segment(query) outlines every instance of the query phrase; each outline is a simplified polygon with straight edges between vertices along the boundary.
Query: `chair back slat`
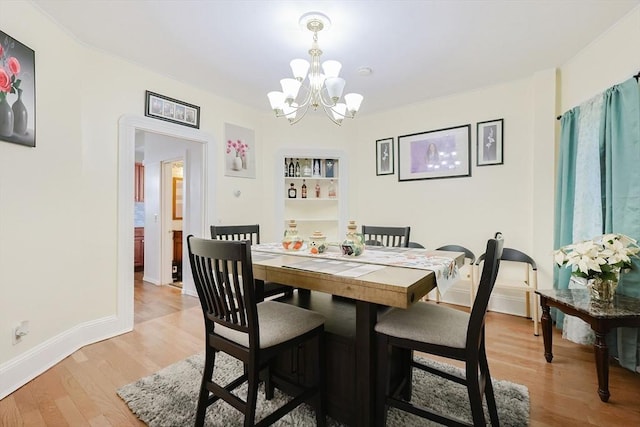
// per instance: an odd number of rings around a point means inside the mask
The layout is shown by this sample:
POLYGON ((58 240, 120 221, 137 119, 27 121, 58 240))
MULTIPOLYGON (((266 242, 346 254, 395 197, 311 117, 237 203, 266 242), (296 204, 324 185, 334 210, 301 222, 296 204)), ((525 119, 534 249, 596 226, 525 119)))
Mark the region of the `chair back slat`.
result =
POLYGON ((253 244, 260 244, 260 230, 258 224, 253 224, 249 225, 211 225, 210 228, 211 238, 221 240, 249 240, 253 244))
POLYGON ((484 264, 478 285, 478 290, 472 308, 467 331, 467 348, 480 347, 483 337, 485 318, 489 300, 495 284, 499 269, 501 259, 503 252, 503 246, 504 242, 501 234, 497 233, 495 238, 488 240, 484 257, 484 264))
POLYGON ((190 235, 187 239, 190 261, 194 277, 195 284, 205 318, 209 320, 205 325, 209 333, 213 333, 215 323, 236 330, 249 334, 249 342, 257 342, 258 336, 257 309, 255 291, 253 284, 253 276, 251 254, 251 244, 248 240, 236 241, 209 239, 201 239, 190 235))
POLYGON ((365 243, 376 246, 397 247, 408 247, 410 234, 410 227, 397 227, 375 226, 369 226, 363 225, 361 228, 365 243))

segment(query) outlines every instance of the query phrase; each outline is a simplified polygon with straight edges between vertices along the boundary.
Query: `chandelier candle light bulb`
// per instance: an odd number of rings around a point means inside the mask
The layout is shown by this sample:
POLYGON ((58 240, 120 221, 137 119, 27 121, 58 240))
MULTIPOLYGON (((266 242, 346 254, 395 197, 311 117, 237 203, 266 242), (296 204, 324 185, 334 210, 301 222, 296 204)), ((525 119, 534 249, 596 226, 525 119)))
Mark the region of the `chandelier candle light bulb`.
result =
POLYGON ((329 26, 331 22, 327 16, 318 12, 308 12, 301 17, 299 23, 313 33, 313 42, 308 52, 311 58, 310 62, 303 59, 295 59, 291 61, 290 65, 294 78, 285 78, 280 81, 282 92, 272 91, 267 94, 270 104, 277 117, 286 117, 292 125, 304 118, 310 106, 316 111, 321 106, 327 115, 334 123, 341 125, 344 118, 354 118, 360 107, 364 97, 356 93, 344 94, 344 102, 340 102, 346 83, 344 79, 339 76, 342 66, 340 62, 333 60, 328 60, 320 64, 320 58, 323 52, 319 47, 317 35, 322 29, 329 26), (301 89, 303 89, 302 100, 297 101, 301 89), (306 78, 308 83, 304 84, 306 78))

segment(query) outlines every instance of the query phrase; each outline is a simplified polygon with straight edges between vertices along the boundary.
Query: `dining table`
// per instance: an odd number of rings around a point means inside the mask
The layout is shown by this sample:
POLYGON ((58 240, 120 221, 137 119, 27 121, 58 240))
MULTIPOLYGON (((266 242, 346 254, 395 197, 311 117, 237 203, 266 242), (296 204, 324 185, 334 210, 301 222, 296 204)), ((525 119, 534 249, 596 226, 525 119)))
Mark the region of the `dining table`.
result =
MULTIPOLYGON (((349 316, 339 318, 345 307, 355 307, 355 318, 352 343, 355 354, 350 366, 335 366, 326 375, 344 376, 354 370, 355 385, 343 400, 328 406, 328 414, 348 425, 369 426, 374 424, 376 357, 375 334, 374 329, 379 313, 389 307, 406 309, 421 299, 437 286, 442 293, 459 279, 458 269, 464 264, 464 253, 411 248, 366 247, 362 255, 355 257, 342 254, 339 245, 331 246, 323 254, 313 254, 304 247, 298 251, 285 251, 279 243, 252 245, 252 258, 254 279, 259 283, 272 282, 293 286, 299 295, 287 302, 314 309, 321 304, 312 305, 313 295, 324 302, 324 314, 327 319, 326 329, 328 334, 333 330, 344 329, 350 324, 349 316), (345 409, 345 401, 349 407, 345 409)), ((341 356, 336 358, 339 364, 351 358, 341 356)), ((327 345, 327 352, 331 352, 334 347, 327 345)), ((339 384, 343 378, 334 378, 339 384)))

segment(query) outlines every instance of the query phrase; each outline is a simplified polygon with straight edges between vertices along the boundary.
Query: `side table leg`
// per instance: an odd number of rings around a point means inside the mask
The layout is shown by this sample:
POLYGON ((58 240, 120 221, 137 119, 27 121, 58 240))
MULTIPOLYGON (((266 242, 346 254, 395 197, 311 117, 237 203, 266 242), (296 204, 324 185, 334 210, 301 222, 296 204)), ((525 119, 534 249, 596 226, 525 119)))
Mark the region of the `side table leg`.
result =
POLYGON ((605 338, 605 333, 596 331, 594 331, 595 333, 596 340, 594 345, 596 366, 598 379, 598 393, 602 402, 607 402, 610 396, 608 385, 609 370, 608 349, 605 338))
POLYGON ((543 298, 541 298, 542 315, 541 320, 541 325, 543 334, 544 350, 544 355, 547 362, 550 364, 553 358, 552 349, 552 323, 550 313, 550 307, 546 304, 546 300, 543 298))

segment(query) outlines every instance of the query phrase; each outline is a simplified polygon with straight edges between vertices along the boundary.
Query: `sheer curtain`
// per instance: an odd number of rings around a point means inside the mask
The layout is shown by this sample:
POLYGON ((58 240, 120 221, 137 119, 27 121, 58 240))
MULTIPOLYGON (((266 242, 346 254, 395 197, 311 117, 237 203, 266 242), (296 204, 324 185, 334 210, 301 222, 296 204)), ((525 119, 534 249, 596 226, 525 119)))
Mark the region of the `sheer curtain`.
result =
MULTIPOLYGON (((611 88, 563 115, 561 125, 560 155, 557 176, 554 243, 556 248, 580 240, 589 239, 601 234, 611 232, 627 234, 636 240, 640 238, 640 147, 640 88, 636 79, 631 79, 611 88)), ((640 363, 640 337, 637 328, 618 328, 607 336, 611 354, 619 359, 622 366, 635 371, 640 363)), ((555 312, 556 324, 563 327, 563 336, 573 341, 590 344, 593 338, 590 328, 580 320, 555 312)), ((640 297, 640 264, 635 260, 633 272, 623 275, 617 292, 640 297)), ((571 280, 569 269, 556 269, 554 273, 554 288, 565 288, 583 285, 571 280)))

